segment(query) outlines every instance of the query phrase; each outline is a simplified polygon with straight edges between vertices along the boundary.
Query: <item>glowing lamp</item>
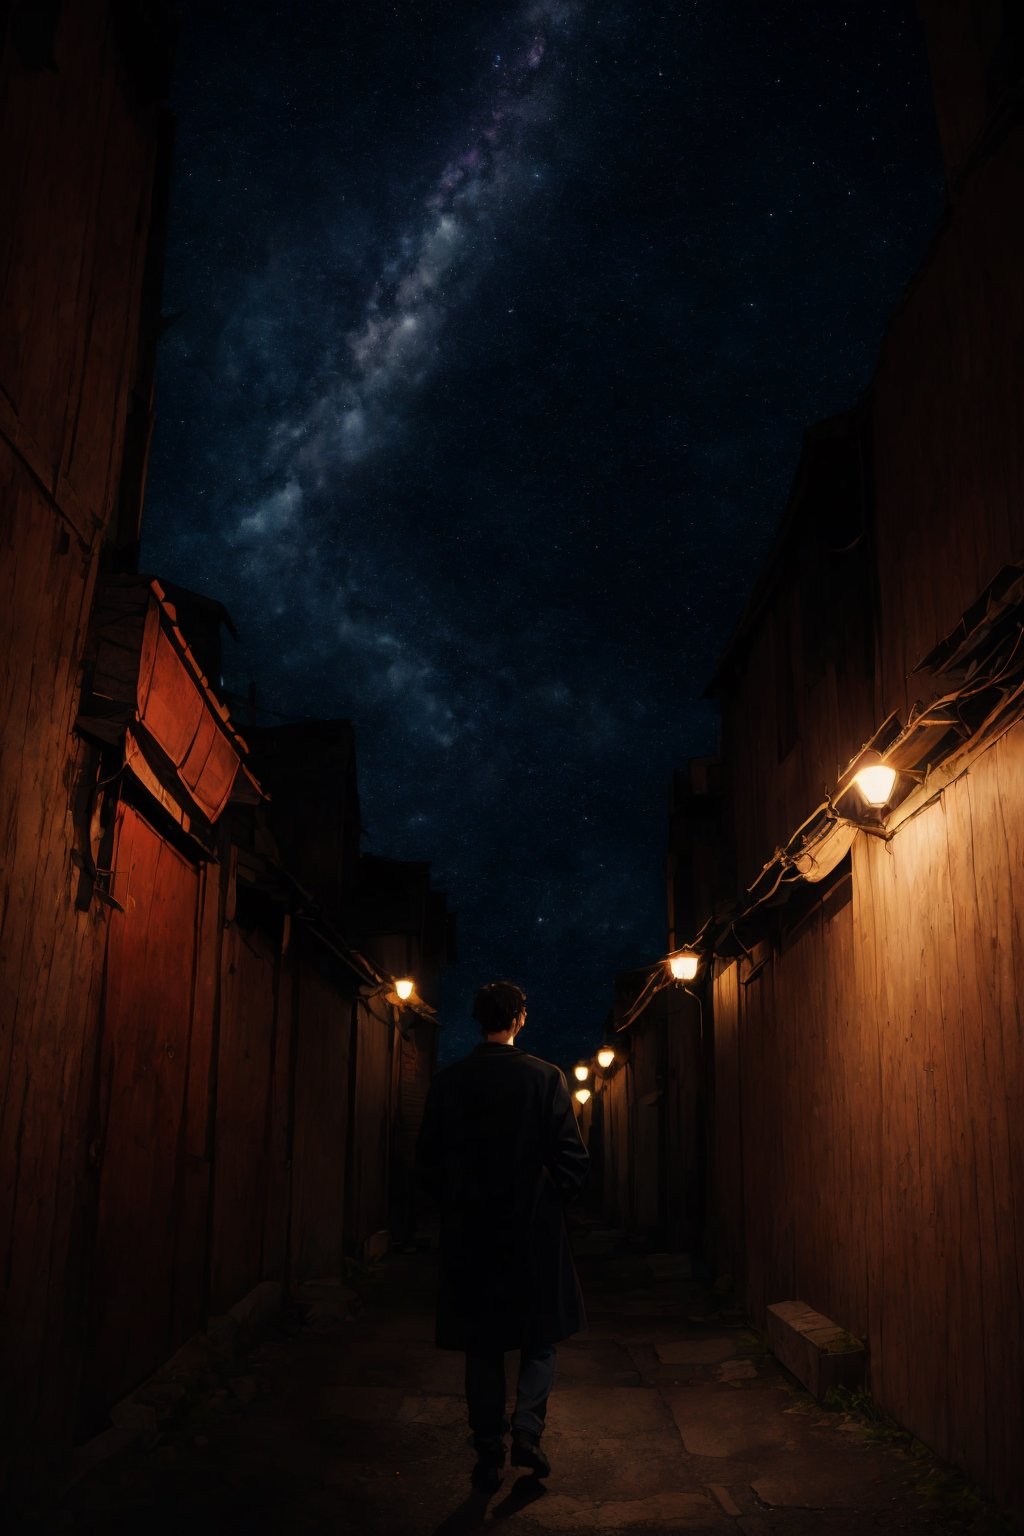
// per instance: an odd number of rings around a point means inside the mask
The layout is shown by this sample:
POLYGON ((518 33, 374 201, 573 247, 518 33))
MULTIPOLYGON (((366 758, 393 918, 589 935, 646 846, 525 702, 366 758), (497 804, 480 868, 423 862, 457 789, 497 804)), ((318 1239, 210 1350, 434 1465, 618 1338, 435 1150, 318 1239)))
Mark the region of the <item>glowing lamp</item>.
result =
POLYGON ((681 981, 692 981, 696 976, 699 965, 699 956, 690 950, 669 958, 669 969, 674 978, 681 981))
POLYGON ((591 1096, 590 1089, 582 1088, 575 1091, 574 1097, 579 1104, 583 1105, 587 1103, 591 1096))
POLYGON ((854 782, 868 805, 874 808, 882 808, 887 804, 892 794, 897 776, 896 770, 882 763, 877 763, 861 768, 854 777, 854 782))
POLYGON ((578 1064, 574 1069, 574 1074, 577 1080, 581 1082, 585 1082, 589 1074, 589 1070, 587 1066, 583 1064, 578 1064))
POLYGON ((597 1061, 602 1070, 606 1070, 615 1061, 615 1053, 613 1049, 606 1047, 598 1051, 597 1056, 597 1061))
POLYGON ((410 979, 407 978, 403 979, 399 979, 395 981, 395 990, 399 998, 403 1001, 408 1001, 414 990, 414 982, 410 979))

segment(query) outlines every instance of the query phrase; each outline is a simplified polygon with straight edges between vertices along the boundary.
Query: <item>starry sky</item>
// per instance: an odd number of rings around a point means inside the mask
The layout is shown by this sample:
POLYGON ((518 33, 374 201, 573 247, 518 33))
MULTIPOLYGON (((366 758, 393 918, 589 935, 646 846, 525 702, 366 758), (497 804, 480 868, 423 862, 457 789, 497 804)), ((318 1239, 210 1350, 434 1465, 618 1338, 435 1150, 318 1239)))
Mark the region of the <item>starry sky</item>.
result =
POLYGON ((614 971, 656 960, 665 945, 664 865, 669 777, 689 756, 715 749, 715 712, 701 697, 779 519, 806 424, 849 406, 867 383, 885 325, 943 213, 942 183, 922 35, 911 0, 675 0, 398 0, 184 0, 173 103, 178 125, 153 445, 142 566, 222 600, 242 632, 226 659, 224 684, 243 693, 252 678, 267 720, 344 715, 356 723, 366 849, 398 858, 428 858, 459 915, 460 963, 445 982, 443 1060, 471 1046, 470 999, 482 981, 508 976, 530 994, 524 1048, 566 1062, 598 1045, 614 971))

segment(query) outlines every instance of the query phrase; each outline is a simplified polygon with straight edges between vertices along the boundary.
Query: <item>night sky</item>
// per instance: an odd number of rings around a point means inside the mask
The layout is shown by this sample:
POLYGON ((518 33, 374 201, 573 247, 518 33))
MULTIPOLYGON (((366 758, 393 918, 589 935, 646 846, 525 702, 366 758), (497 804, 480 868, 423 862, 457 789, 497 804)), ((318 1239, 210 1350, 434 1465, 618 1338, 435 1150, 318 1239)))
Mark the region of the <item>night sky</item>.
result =
POLYGON ((690 756, 714 749, 715 714, 700 698, 778 522, 806 424, 849 406, 868 380, 884 326, 942 214, 942 187, 923 41, 911 1, 631 0, 232 3, 184 3, 173 104, 179 126, 163 310, 174 318, 161 347, 142 567, 223 600, 242 631, 223 680, 283 717, 344 716, 355 720, 367 850, 430 861, 459 916, 460 962, 445 986, 443 1058, 471 1045, 470 998, 481 981, 509 976, 530 993, 523 1047, 565 1062, 598 1044, 614 971, 656 960, 665 945, 664 865, 669 775, 690 756))

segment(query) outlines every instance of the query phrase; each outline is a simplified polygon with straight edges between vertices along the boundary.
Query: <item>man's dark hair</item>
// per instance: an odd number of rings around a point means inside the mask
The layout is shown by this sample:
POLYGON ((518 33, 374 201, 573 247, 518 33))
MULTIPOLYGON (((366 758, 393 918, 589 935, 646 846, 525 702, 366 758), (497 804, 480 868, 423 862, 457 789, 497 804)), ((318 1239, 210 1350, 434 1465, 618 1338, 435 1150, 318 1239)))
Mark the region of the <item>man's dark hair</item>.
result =
POLYGON ((512 982, 499 981, 485 985, 477 992, 473 1008, 473 1016, 480 1024, 485 1035, 503 1033, 511 1028, 515 1020, 526 1004, 526 993, 512 982))

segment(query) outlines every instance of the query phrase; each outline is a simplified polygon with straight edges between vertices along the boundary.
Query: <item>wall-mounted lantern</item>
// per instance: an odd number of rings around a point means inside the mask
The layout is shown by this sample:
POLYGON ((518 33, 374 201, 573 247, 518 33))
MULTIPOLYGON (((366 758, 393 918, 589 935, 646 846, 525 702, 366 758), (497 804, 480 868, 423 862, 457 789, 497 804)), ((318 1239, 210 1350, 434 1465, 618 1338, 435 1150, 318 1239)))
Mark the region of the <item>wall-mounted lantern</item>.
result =
POLYGON ((673 977, 677 980, 687 982, 695 979, 699 967, 700 957, 695 951, 685 950, 669 957, 668 962, 669 969, 673 977))
POLYGON ((897 771, 876 758, 876 760, 867 762, 854 775, 853 782, 870 808, 881 809, 887 805, 892 795, 897 777, 897 771))
POLYGON ((577 1089, 574 1095, 575 1099, 581 1106, 586 1104, 589 1100, 591 1096, 590 1090, 585 1088, 577 1089))
POLYGON ((414 981, 408 978, 404 978, 395 980, 395 991, 400 999, 404 1002, 410 998, 414 990, 414 981))
POLYGON ((575 1078, 581 1083, 586 1081, 589 1075, 589 1069, 585 1064, 579 1063, 574 1069, 575 1078))
POLYGON ((615 1053, 613 1049, 609 1047, 604 1047, 597 1052, 597 1060, 599 1067, 603 1070, 607 1070, 613 1063, 615 1059, 615 1053))

